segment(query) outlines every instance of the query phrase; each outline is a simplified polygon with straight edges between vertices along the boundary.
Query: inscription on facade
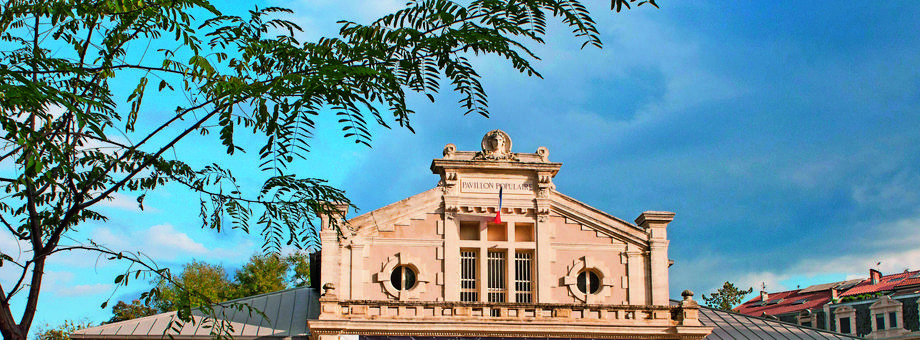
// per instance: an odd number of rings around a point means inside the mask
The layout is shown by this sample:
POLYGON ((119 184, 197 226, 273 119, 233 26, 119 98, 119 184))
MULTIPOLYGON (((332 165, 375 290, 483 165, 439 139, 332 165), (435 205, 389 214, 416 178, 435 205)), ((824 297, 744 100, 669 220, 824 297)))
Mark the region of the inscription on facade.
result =
POLYGON ((500 187, 504 193, 509 194, 533 194, 534 190, 533 184, 528 180, 507 180, 485 179, 467 179, 465 180, 461 180, 461 192, 470 193, 498 193, 500 187))

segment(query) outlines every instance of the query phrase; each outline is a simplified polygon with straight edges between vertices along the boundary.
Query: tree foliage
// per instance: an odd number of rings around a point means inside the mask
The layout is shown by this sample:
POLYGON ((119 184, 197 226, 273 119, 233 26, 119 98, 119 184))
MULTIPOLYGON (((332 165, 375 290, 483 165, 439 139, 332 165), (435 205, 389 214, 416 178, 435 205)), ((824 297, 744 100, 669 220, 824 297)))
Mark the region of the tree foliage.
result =
POLYGON ((157 309, 144 305, 140 301, 135 299, 128 303, 120 301, 112 307, 113 317, 105 323, 113 323, 137 318, 154 315, 158 313, 157 309))
MULTIPOLYGON (((6 339, 25 339, 34 319, 47 257, 76 249, 99 252, 108 258, 133 263, 126 273, 115 278, 117 285, 152 274, 174 282, 168 270, 157 267, 141 254, 69 237, 81 223, 107 220, 97 207, 116 193, 136 195, 141 209, 147 193, 175 183, 199 194, 202 226, 220 231, 227 226, 261 235, 264 251, 277 251, 283 246, 312 247, 318 244, 314 217, 337 213, 332 202, 349 203, 343 192, 322 180, 293 173, 291 163, 306 158, 319 114, 337 115, 344 137, 364 146, 371 143, 369 123, 411 129, 412 109, 406 104, 407 93, 420 93, 433 101, 443 82, 460 95, 460 106, 468 113, 488 116, 487 98, 470 55, 492 55, 507 59, 511 67, 527 75, 540 75, 530 63, 537 59, 525 43, 542 43, 548 17, 560 18, 586 46, 601 46, 595 23, 579 0, 477 0, 461 3, 445 0, 410 0, 404 8, 368 24, 343 21, 337 36, 302 42, 294 37, 300 27, 277 16, 291 12, 281 8, 256 8, 241 16, 225 14, 206 0, 12 0, 0 6, 0 162, 11 165, 0 170, 0 183, 7 194, 0 199, 0 224, 25 247, 23 260, 3 248, 0 263, 21 270, 14 282, 0 287, 0 331, 6 339), (176 145, 195 134, 212 136, 231 155, 256 149, 265 183, 254 189, 242 189, 230 169, 217 163, 201 166, 176 151, 176 145), (10 300, 22 293, 24 310, 16 321, 10 300), (167 113, 151 104, 151 100, 176 106, 167 113), (243 140, 257 140, 257 145, 244 145, 243 140)), ((655 3, 651 0, 611 0, 611 9, 629 8, 631 4, 655 3)), ((192 322, 189 305, 178 307, 178 322, 192 322)), ((162 293, 155 288, 141 296, 145 303, 162 293)), ((211 331, 220 336, 226 329, 217 324, 211 331)))
POLYGON ((197 308, 203 305, 229 300, 236 297, 233 286, 226 271, 222 266, 193 261, 184 265, 181 273, 173 277, 172 281, 165 279, 159 279, 156 287, 159 293, 155 301, 155 307, 161 311, 170 311, 177 310, 182 306, 188 306, 192 308, 197 308))
POLYGON ((60 325, 53 327, 47 324, 39 328, 34 337, 37 340, 70 340, 70 334, 76 331, 94 326, 92 323, 86 320, 82 321, 76 321, 66 320, 60 325))
POLYGON ((702 295, 704 302, 709 307, 728 311, 732 309, 732 307, 742 302, 744 297, 753 291, 752 287, 746 290, 738 289, 733 283, 726 281, 723 286, 708 296, 705 294, 702 295))
POLYGON ((294 287, 300 287, 309 283, 309 268, 306 256, 299 253, 282 256, 275 253, 253 255, 243 267, 236 271, 232 280, 223 266, 195 261, 185 264, 181 273, 174 276, 172 281, 161 278, 154 282, 159 293, 153 300, 153 305, 161 312, 173 311, 183 306, 198 308, 205 304, 213 303, 278 291, 294 287))
POLYGON ((256 255, 252 256, 247 264, 235 273, 235 289, 237 297, 244 297, 278 291, 290 288, 306 286, 309 282, 309 264, 306 256, 299 253, 283 256, 273 253, 272 254, 256 255))

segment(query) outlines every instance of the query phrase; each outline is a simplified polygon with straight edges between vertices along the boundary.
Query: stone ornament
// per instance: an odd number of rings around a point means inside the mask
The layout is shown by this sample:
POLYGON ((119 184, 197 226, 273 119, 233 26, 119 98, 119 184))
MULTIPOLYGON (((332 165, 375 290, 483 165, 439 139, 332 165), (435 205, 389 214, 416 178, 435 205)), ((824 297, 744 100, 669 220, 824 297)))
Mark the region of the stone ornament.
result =
POLYGON ((610 296, 612 289, 615 285, 613 279, 610 277, 612 272, 600 261, 589 256, 584 256, 574 261, 566 276, 563 277, 563 285, 567 286, 570 295, 578 301, 585 303, 599 303, 606 297, 610 296), (590 293, 582 292, 577 286, 577 279, 580 274, 586 271, 593 272, 599 276, 600 286, 598 291, 594 293, 590 293))
POLYGON ((401 301, 406 301, 410 299, 418 299, 421 293, 425 291, 426 284, 431 282, 428 273, 423 266, 419 265, 423 262, 416 258, 398 253, 393 256, 388 258, 386 263, 382 264, 382 271, 374 274, 374 281, 380 283, 384 291, 389 295, 401 301), (416 284, 410 289, 397 289, 390 280, 392 274, 395 269, 402 266, 413 270, 416 275, 416 284))
POLYGON ((508 134, 501 130, 497 129, 487 132, 482 140, 481 144, 482 152, 477 152, 473 159, 476 160, 519 160, 511 151, 512 142, 508 134))
POLYGON ((454 144, 450 143, 446 144, 443 150, 442 154, 445 159, 449 159, 453 158, 457 150, 456 146, 454 144))
POLYGON ((546 146, 541 146, 536 150, 536 154, 540 157, 543 162, 549 162, 548 158, 549 154, 548 148, 544 147, 546 146))

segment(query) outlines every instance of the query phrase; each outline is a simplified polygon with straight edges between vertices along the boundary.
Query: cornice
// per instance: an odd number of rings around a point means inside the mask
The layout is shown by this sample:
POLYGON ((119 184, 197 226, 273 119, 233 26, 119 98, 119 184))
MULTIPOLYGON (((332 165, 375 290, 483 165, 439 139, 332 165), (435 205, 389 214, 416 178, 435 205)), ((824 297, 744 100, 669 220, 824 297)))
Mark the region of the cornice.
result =
POLYGON ((312 339, 318 339, 320 335, 354 334, 359 335, 385 336, 465 337, 560 338, 625 339, 702 339, 711 333, 712 327, 692 326, 622 326, 594 324, 590 325, 569 323, 565 324, 555 323, 527 322, 469 322, 404 321, 382 320, 307 320, 312 339))
POLYGON ((612 216, 555 191, 553 191, 551 203, 552 211, 563 217, 576 221, 605 235, 624 242, 638 245, 644 249, 649 247, 647 232, 643 229, 613 216, 612 216))
POLYGON ((475 170, 529 171, 542 172, 548 172, 554 177, 558 172, 563 163, 547 162, 531 162, 503 160, 477 160, 455 159, 434 159, 431 164, 430 168, 433 174, 441 174, 446 170, 458 170, 462 171, 475 170))

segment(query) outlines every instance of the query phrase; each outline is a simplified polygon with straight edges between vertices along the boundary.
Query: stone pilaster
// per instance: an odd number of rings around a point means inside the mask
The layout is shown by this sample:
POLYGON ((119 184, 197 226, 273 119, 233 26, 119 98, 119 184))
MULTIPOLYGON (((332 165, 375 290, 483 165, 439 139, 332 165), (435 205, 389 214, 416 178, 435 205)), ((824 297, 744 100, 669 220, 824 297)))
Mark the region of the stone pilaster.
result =
POLYGON ((636 224, 644 228, 647 232, 649 245, 649 266, 651 297, 651 303, 655 305, 667 305, 669 302, 669 289, 668 268, 669 264, 668 253, 667 225, 673 220, 675 214, 671 212, 646 211, 635 220, 636 224))
POLYGON ((342 243, 339 242, 339 236, 346 237, 351 235, 350 229, 345 226, 345 220, 349 207, 347 204, 334 204, 335 208, 339 211, 339 215, 321 215, 321 229, 320 233, 321 249, 321 271, 320 275, 323 281, 321 284, 333 283, 334 287, 341 287, 343 278, 347 278, 347 276, 341 274, 341 259, 342 243), (332 219, 336 219, 334 224, 332 219))

